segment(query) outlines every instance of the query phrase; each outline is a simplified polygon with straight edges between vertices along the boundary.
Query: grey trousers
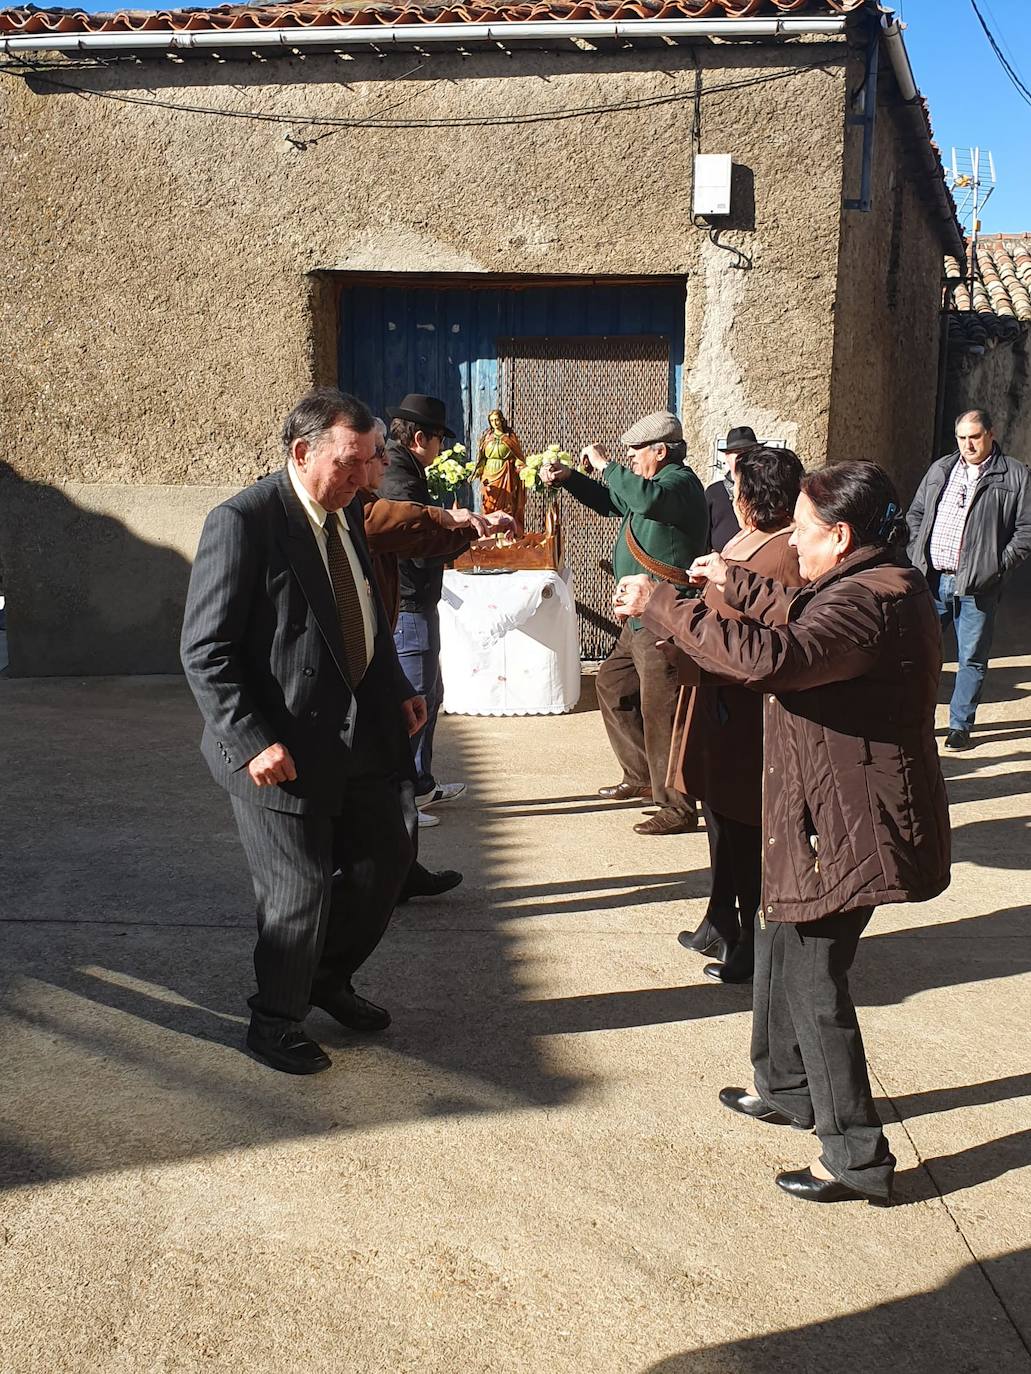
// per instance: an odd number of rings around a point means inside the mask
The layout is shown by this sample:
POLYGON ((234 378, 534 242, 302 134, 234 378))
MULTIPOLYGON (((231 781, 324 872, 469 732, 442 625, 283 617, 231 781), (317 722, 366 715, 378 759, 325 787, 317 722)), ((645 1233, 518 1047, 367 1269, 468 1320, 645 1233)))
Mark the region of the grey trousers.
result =
POLYGON ((270 1025, 302 1022, 309 1010, 313 986, 329 991, 350 988, 352 976, 378 945, 391 915, 414 855, 403 793, 413 815, 412 784, 375 774, 346 781, 340 815, 279 813, 232 796, 233 809, 252 878, 257 906, 258 938, 253 959, 258 991, 249 1001, 254 1018, 270 1025))
POLYGON ((633 630, 628 623, 622 630, 610 654, 599 670, 596 682, 597 698, 610 744, 623 771, 623 781, 636 786, 649 785, 655 803, 686 815, 695 813, 695 801, 666 785, 674 714, 679 687, 676 672, 656 645, 655 634, 645 629, 633 630))
POLYGON ((822 1146, 822 1162, 833 1176, 846 1185, 874 1196, 886 1196, 895 1166, 872 1096, 861 1034, 847 979, 862 933, 874 913, 871 907, 801 923, 771 922, 756 932, 753 995, 752 1061, 757 1094, 771 1106, 806 1127, 814 1127, 822 1146))

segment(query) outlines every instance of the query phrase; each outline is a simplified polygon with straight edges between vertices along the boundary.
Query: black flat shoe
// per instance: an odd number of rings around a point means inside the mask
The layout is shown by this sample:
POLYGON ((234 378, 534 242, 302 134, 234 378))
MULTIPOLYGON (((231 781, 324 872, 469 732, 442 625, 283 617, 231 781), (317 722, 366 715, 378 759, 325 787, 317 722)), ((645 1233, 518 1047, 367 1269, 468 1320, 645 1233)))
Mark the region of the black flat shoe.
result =
POLYGON ((680 944, 690 951, 716 960, 721 963, 726 960, 730 952, 729 942, 722 937, 707 916, 696 931, 681 931, 677 937, 680 944))
POLYGON ((786 1115, 770 1107, 760 1098, 744 1089, 733 1087, 724 1087, 718 1094, 720 1103, 730 1110, 773 1125, 786 1125, 802 1132, 811 1129, 802 1125, 786 1115))
POLYGON ((740 984, 750 982, 753 976, 754 953, 751 941, 746 945, 739 943, 733 948, 724 962, 706 964, 702 974, 715 981, 730 984, 740 984))
POLYGON ((415 863, 406 881, 398 900, 398 904, 405 903, 413 898, 438 896, 458 886, 463 880, 463 874, 455 870, 430 871, 415 863))
POLYGON ((834 1179, 826 1180, 815 1176, 808 1167, 802 1170, 781 1172, 775 1179, 777 1186, 790 1195, 801 1200, 822 1203, 830 1203, 844 1201, 867 1201, 870 1205, 886 1207, 891 1205, 891 1186, 885 1197, 865 1193, 849 1187, 834 1179))
POLYGON ((951 751, 960 751, 967 750, 973 747, 969 731, 960 729, 951 730, 947 733, 944 743, 944 748, 951 751))
POLYGON ((294 1074, 314 1074, 330 1068, 331 1060, 318 1044, 297 1027, 269 1035, 259 1030, 251 1023, 246 1036, 246 1045, 255 1056, 271 1067, 283 1072, 294 1074))
POLYGON ((386 1029, 391 1023, 390 1013, 349 990, 329 992, 312 991, 310 1004, 325 1011, 345 1028, 365 1033, 373 1033, 386 1029))

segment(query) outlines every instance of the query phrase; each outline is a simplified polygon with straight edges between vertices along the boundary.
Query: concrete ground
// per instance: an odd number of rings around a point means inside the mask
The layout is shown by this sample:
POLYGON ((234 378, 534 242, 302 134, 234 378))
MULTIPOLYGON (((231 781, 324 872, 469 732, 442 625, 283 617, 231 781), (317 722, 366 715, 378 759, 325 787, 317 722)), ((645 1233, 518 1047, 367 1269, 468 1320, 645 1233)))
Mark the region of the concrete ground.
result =
POLYGON ((427 862, 464 868, 467 881, 446 900, 402 907, 360 985, 396 1017, 386 1035, 361 1040, 315 1012, 309 1026, 333 1053, 333 1070, 310 1080, 279 1076, 241 1053, 252 934, 251 894, 228 807, 196 754, 198 722, 181 680, 0 680, 0 867, 3 1084, 0 1094, 0 1368, 4 1373, 246 1371, 304 1374, 549 1371, 555 1374, 792 1374, 856 1368, 934 1374, 1031 1371, 1031 886, 1027 874, 1031 661, 996 665, 975 753, 946 758, 955 829, 954 884, 933 904, 880 910, 861 947, 854 979, 874 1080, 900 1167, 898 1207, 799 1205, 772 1186, 775 1170, 809 1161, 812 1138, 735 1118, 716 1103, 719 1086, 748 1083, 749 991, 710 984, 674 935, 699 919, 707 886, 703 835, 642 840, 631 832, 635 809, 598 803, 593 790, 615 778, 596 710, 561 718, 444 719, 440 732, 441 775, 469 780, 469 790, 422 839, 427 862))

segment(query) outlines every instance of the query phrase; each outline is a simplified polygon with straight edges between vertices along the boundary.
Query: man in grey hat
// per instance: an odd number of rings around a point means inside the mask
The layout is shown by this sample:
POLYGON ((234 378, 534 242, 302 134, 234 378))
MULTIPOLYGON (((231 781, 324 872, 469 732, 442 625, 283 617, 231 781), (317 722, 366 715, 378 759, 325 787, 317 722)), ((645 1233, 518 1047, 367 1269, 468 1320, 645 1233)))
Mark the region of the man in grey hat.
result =
MULTIPOLYGON (((605 482, 599 482, 562 464, 549 464, 542 472, 544 482, 562 485, 576 499, 602 515, 621 518, 612 561, 616 581, 631 573, 645 573, 683 588, 688 585, 686 570, 706 546, 707 508, 700 480, 684 463, 686 448, 679 419, 665 410, 643 417, 622 436, 629 466, 610 460, 599 444, 585 447, 580 456, 605 482)), ((624 774, 619 784, 599 788, 599 795, 609 799, 651 798, 658 806, 657 812, 634 826, 636 832, 649 835, 679 834, 697 828, 696 802, 665 785, 678 686, 676 673, 639 620, 628 619, 597 677, 597 696, 610 743, 624 774)))

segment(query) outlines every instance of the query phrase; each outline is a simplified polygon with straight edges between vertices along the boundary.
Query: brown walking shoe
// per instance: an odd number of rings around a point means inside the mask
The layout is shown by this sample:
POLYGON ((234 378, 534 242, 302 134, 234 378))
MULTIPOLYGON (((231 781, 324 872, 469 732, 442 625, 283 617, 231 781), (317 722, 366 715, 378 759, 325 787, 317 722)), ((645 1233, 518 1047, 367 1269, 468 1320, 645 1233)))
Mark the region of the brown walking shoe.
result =
POLYGON ((652 816, 634 825, 633 829, 636 833, 644 835, 669 835, 693 832, 698 829, 698 818, 696 813, 684 813, 667 807, 659 810, 652 816))
POLYGON ((602 798, 621 801, 636 798, 651 799, 652 791, 650 786, 630 783, 623 781, 616 785, 603 787, 598 790, 598 796, 602 798))

